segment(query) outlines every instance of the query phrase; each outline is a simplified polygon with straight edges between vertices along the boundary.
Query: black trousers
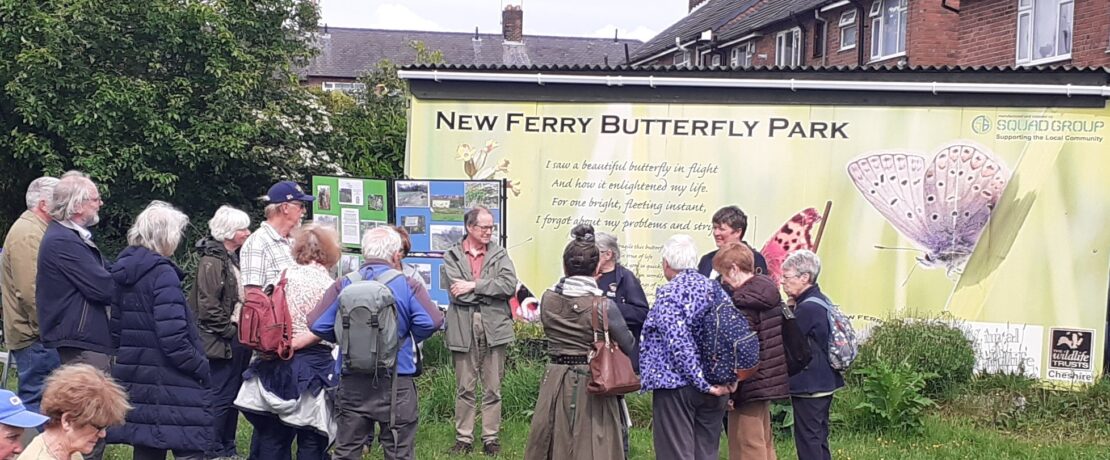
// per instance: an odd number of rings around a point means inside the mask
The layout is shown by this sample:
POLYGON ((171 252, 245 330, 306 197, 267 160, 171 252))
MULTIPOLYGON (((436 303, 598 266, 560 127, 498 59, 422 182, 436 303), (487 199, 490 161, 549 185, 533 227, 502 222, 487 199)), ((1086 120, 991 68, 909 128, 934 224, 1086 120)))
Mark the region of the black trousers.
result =
POLYGON ((794 437, 799 460, 832 460, 828 442, 829 430, 829 413, 833 395, 815 398, 791 397, 794 417, 794 437))
POLYGON ((242 383, 242 375, 248 366, 251 356, 251 351, 233 339, 232 344, 232 359, 210 359, 211 377, 211 386, 210 390, 214 416, 214 445, 209 455, 216 457, 233 457, 237 455, 236 442, 236 435, 239 412, 232 406, 242 383))
POLYGON ((714 396, 701 392, 691 385, 677 390, 653 390, 653 440, 656 458, 680 460, 718 460, 720 437, 723 426, 722 420, 728 405, 728 396, 714 396))
POLYGON ((295 439, 297 446, 296 459, 301 460, 327 460, 328 436, 320 433, 311 428, 299 428, 286 425, 275 415, 244 412, 245 416, 254 428, 248 460, 292 460, 292 446, 295 439))

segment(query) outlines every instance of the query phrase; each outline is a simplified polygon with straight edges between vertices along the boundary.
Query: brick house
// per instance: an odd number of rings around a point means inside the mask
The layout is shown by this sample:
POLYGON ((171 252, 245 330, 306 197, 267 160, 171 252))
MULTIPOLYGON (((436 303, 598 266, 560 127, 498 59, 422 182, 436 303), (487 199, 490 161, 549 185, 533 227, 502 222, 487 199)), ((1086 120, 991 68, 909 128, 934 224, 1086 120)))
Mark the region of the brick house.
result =
POLYGON ((387 59, 400 66, 416 64, 417 53, 412 43, 421 41, 429 52, 440 51, 446 64, 463 66, 472 65, 500 66, 504 65, 529 66, 617 65, 626 63, 631 51, 641 45, 640 41, 613 38, 524 35, 523 12, 520 6, 509 5, 502 12, 502 30, 500 34, 470 33, 322 27, 316 41, 319 53, 301 72, 301 81, 306 85, 318 85, 326 91, 362 89, 357 77, 377 66, 380 61, 387 59))
POLYGON ((945 66, 982 66, 1069 65, 1079 67, 1110 66, 1110 3, 1106 0, 694 0, 689 0, 690 14, 636 50, 631 59, 633 65, 723 66, 746 67, 773 66, 865 66, 872 65, 945 66))

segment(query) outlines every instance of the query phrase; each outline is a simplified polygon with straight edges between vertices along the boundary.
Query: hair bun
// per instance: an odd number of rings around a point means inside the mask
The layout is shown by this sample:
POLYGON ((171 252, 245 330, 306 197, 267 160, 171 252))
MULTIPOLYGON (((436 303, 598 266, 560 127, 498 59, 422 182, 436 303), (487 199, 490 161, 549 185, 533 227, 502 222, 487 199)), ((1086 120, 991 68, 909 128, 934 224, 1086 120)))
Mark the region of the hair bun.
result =
POLYGON ((571 234, 575 241, 582 242, 594 242, 594 229, 592 225, 588 224, 579 224, 572 229, 571 234))

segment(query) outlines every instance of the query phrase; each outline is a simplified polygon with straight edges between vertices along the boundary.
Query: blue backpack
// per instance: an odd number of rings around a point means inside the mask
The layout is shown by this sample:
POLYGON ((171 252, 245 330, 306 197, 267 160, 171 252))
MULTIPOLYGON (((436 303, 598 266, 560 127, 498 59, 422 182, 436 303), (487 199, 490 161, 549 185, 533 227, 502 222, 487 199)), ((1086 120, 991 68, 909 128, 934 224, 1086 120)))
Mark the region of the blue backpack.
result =
POLYGON ((755 369, 759 362, 759 343, 757 334, 751 327, 744 314, 737 309, 725 292, 718 287, 718 292, 711 296, 711 306, 700 317, 695 319, 692 330, 705 380, 711 384, 729 384, 737 381, 740 375, 755 369))

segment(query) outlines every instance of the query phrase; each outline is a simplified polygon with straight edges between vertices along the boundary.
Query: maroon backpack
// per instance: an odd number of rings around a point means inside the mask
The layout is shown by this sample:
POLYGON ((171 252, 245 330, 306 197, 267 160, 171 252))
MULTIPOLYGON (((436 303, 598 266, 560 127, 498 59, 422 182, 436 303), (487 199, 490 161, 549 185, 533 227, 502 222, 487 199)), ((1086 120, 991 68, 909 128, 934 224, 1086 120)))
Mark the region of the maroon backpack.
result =
POLYGON ((242 307, 239 323, 239 341, 249 348, 263 353, 275 355, 284 360, 291 359, 293 355, 292 340, 292 323, 287 304, 285 292, 287 281, 284 270, 279 281, 273 288, 272 294, 268 295, 266 291, 259 287, 249 286, 245 289, 245 297, 242 307))

